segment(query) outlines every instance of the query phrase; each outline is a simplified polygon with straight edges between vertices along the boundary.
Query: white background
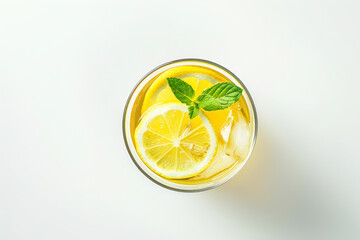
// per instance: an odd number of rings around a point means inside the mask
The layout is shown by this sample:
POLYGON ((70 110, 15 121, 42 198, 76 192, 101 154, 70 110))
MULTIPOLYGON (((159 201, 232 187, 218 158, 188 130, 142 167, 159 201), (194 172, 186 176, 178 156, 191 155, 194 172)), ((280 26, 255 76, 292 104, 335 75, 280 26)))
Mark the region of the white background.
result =
POLYGON ((360 32, 359 1, 116 1, 112 2, 102 1, 67 2, 11 1, 0 3, 0 240, 33 239, 224 239, 359 239, 360 165, 359 150, 360 92, 360 32), (225 185, 210 191, 199 193, 180 193, 163 189, 147 179, 133 164, 125 148, 122 137, 121 122, 124 105, 128 95, 139 79, 151 69, 165 62, 184 57, 196 57, 214 61, 230 69, 242 79, 252 94, 258 110, 259 122, 258 140, 254 153, 241 172, 225 185))

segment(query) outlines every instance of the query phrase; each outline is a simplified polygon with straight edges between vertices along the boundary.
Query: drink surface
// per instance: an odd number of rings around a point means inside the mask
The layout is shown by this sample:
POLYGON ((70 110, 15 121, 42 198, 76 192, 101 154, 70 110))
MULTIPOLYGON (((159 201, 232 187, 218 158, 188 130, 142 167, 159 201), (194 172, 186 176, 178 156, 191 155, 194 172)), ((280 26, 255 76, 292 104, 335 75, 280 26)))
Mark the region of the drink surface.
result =
MULTIPOLYGON (((249 153, 254 130, 252 120, 249 114, 249 110, 244 97, 242 95, 240 100, 227 109, 216 111, 205 111, 201 110, 202 114, 209 122, 216 137, 216 150, 210 162, 198 172, 188 177, 184 178, 169 177, 160 175, 170 181, 183 184, 195 184, 202 183, 225 177, 233 167, 243 162, 247 157, 249 153)), ((154 77, 141 91, 136 100, 131 114, 130 131, 134 145, 137 145, 137 151, 140 155, 142 148, 138 146, 135 133, 144 117, 155 111, 165 105, 173 103, 182 104, 174 95, 167 83, 167 77, 174 77, 179 78, 191 85, 195 92, 196 97, 204 90, 220 82, 227 82, 231 81, 221 74, 212 69, 198 66, 179 66, 167 70, 154 77)), ((181 117, 189 118, 185 115, 181 117)))

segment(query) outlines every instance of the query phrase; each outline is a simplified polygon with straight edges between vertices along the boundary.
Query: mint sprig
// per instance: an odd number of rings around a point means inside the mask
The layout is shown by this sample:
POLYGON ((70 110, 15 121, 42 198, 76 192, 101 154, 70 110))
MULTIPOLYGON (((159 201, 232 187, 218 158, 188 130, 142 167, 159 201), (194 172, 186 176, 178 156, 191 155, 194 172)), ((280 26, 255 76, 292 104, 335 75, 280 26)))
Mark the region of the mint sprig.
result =
POLYGON ((189 106, 188 108, 190 120, 194 118, 199 114, 200 109, 207 111, 212 111, 221 110, 225 109, 229 107, 240 99, 242 93, 242 89, 231 82, 218 83, 211 87, 205 90, 194 100, 195 92, 191 86, 184 81, 178 78, 167 78, 169 86, 177 99, 181 102, 189 106))

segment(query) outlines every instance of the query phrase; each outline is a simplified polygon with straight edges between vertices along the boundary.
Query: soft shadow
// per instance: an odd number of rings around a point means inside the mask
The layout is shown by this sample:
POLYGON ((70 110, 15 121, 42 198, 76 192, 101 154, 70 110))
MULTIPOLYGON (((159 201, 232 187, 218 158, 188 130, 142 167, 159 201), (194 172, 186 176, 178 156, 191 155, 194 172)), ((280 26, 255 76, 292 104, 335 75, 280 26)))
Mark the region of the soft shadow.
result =
MULTIPOLYGON (((338 202, 331 201, 329 192, 325 189, 321 189, 317 183, 317 179, 300 166, 301 157, 291 151, 282 151, 283 148, 288 146, 282 139, 278 139, 276 134, 265 128, 259 130, 257 144, 251 158, 237 175, 227 183, 211 192, 211 199, 218 208, 222 208, 230 214, 239 214, 239 220, 245 217, 249 226, 256 231, 260 230, 270 239, 337 239, 341 236, 349 234, 349 227, 346 223, 349 218, 348 213, 344 212, 338 202)), ((288 137, 291 139, 291 132, 288 137)))

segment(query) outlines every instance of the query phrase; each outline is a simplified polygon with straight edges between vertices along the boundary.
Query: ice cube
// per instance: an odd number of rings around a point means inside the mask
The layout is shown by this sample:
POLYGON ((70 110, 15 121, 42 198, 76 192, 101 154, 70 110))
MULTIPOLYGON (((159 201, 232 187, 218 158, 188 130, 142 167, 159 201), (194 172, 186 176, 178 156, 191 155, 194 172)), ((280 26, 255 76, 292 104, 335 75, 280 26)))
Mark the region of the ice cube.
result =
POLYGON ((225 155, 224 146, 219 146, 217 152, 217 153, 211 165, 203 172, 198 175, 197 178, 201 179, 202 178, 207 178, 211 177, 224 170, 232 166, 236 161, 232 156, 225 155))
POLYGON ((250 141, 251 133, 249 124, 246 121, 240 114, 236 117, 239 121, 233 121, 232 127, 230 133, 228 142, 226 144, 225 149, 225 153, 238 159, 244 158, 247 155, 250 148, 250 141))
POLYGON ((230 134, 234 119, 234 116, 232 115, 232 111, 231 109, 227 118, 223 124, 221 128, 221 135, 225 143, 227 143, 229 139, 230 134))

